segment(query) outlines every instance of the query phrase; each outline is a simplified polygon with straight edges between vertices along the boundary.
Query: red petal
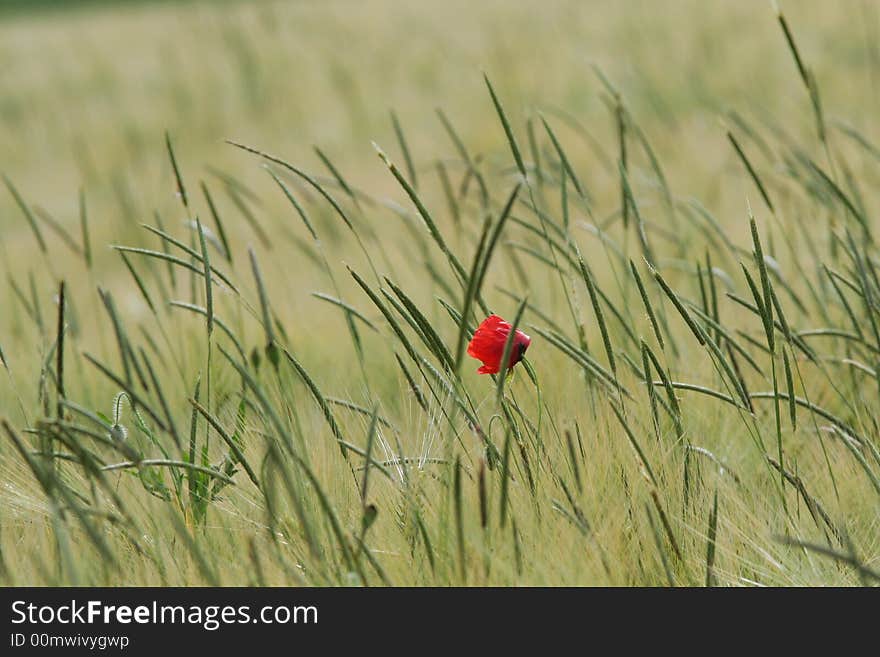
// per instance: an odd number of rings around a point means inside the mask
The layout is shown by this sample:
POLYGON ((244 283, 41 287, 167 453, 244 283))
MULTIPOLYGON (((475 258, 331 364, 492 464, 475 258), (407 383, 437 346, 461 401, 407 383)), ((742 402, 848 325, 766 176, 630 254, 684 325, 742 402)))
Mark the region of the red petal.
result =
POLYGON ((484 320, 476 330, 468 346, 467 354, 483 362, 483 366, 477 371, 481 373, 495 373, 499 371, 506 341, 512 326, 500 317, 493 314, 484 320))

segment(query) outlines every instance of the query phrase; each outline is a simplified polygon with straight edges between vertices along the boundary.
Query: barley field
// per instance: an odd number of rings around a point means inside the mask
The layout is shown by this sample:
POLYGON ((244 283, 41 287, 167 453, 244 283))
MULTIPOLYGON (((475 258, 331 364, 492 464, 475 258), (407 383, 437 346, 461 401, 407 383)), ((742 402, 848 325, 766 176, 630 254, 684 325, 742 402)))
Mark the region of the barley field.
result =
POLYGON ((0 582, 7 585, 638 586, 871 586, 880 583, 880 201, 880 7, 870 0, 705 2, 700 0, 400 2, 231 1, 0 3, 0 582), (476 328, 492 313, 510 322, 495 358, 513 355, 516 329, 532 339, 521 363, 484 375, 467 349, 476 328))

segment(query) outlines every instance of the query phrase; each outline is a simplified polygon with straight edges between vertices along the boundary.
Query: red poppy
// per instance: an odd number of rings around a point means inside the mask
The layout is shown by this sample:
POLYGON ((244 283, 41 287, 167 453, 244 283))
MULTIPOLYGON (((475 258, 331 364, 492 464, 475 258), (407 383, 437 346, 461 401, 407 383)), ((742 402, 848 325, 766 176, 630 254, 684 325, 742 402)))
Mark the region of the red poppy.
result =
MULTIPOLYGON (((493 374, 499 372, 504 353, 505 345, 512 327, 510 323, 493 314, 484 320, 477 329, 468 346, 467 354, 481 361, 483 365, 476 371, 481 374, 493 374)), ((507 366, 508 370, 521 360, 530 344, 532 338, 517 328, 515 334, 507 366)))

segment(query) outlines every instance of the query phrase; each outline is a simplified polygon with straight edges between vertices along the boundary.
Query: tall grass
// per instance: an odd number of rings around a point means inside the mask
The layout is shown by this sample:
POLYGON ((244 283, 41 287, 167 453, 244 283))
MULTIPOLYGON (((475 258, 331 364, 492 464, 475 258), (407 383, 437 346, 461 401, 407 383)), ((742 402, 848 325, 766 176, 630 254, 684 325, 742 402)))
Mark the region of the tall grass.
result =
MULTIPOLYGON (((261 107, 282 67, 257 46, 298 10, 262 2, 229 18, 198 8, 222 27, 222 53, 238 66, 233 128, 216 108, 202 125, 192 93, 211 85, 174 71, 171 96, 195 131, 210 134, 217 157, 204 164, 185 125, 128 135, 130 149, 161 161, 154 187, 135 161, 102 179, 87 153, 110 154, 108 144, 83 142, 66 215, 47 212, 57 193, 33 182, 34 154, 15 157, 5 170, 3 315, 0 324, 0 421, 5 449, 0 450, 0 580, 7 584, 600 585, 871 585, 880 580, 880 425, 880 262, 874 238, 878 155, 864 112, 838 100, 832 114, 813 62, 824 54, 798 41, 802 22, 766 12, 766 47, 791 80, 796 121, 756 98, 713 97, 713 105, 738 104, 712 130, 692 124, 710 110, 650 91, 656 77, 640 81, 601 67, 574 66, 585 101, 521 91, 516 67, 473 73, 473 112, 452 112, 442 96, 420 89, 419 112, 369 95, 339 59, 318 60, 351 108, 351 132, 311 151, 266 139, 253 123, 281 121, 276 109, 261 107), (479 377, 464 347, 487 313, 500 313, 534 339, 525 360, 508 373, 479 377), (379 158, 344 154, 367 147, 372 102, 382 103, 383 127, 370 136, 379 158), (712 144, 702 159, 693 144, 712 144)), ((12 87, 7 112, 24 127, 32 120, 16 113, 27 92, 12 87)), ((192 66, 218 83, 237 73, 213 71, 208 54, 192 66)), ((111 75, 98 88, 128 98, 111 75)), ((694 13, 694 25, 711 35, 712 18, 694 13)), ((843 65, 829 84, 844 90, 843 65)), ((539 20, 533 39, 553 33, 539 20)), ((732 80, 746 62, 727 62, 732 80)), ((336 16, 338 33, 356 27, 336 16)), ((104 59, 90 62, 99 78, 104 59)))

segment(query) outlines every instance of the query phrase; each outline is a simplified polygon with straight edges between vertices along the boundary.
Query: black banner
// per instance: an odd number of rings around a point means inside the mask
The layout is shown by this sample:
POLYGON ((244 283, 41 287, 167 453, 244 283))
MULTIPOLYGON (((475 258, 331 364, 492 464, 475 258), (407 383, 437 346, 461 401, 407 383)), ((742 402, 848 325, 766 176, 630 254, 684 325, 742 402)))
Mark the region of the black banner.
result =
POLYGON ((582 645, 586 651, 611 642, 628 651, 640 644, 656 647, 652 642, 693 642, 701 633, 725 642, 748 641, 754 622, 784 625, 788 617, 803 629, 812 618, 830 631, 836 616, 845 615, 848 623, 857 623, 858 610, 873 609, 872 599, 859 592, 637 589, 354 589, 270 588, 8 588, 0 590, 4 633, 0 639, 0 656, 45 650, 57 654, 113 653, 157 655, 165 649, 176 655, 183 645, 230 655, 232 650, 290 651, 299 646, 323 645, 334 654, 343 649, 381 651, 385 654, 414 653, 422 646, 468 652, 478 645, 541 650, 550 645, 582 645))

